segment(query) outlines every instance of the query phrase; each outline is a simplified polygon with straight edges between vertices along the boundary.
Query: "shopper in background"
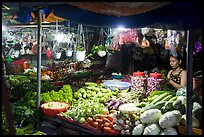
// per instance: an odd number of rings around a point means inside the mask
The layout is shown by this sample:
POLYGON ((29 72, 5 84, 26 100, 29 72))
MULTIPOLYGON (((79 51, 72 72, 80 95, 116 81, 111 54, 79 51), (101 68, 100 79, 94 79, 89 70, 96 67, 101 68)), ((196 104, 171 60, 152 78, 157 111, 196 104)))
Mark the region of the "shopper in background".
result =
POLYGON ((171 89, 169 90, 175 92, 180 88, 185 88, 187 83, 187 73, 182 66, 182 55, 180 53, 176 52, 173 53, 175 54, 170 54, 170 60, 169 58, 170 65, 172 69, 168 72, 166 81, 168 85, 168 87, 171 89))
POLYGON ((196 94, 200 96, 202 96, 202 70, 200 70, 196 72, 193 77, 193 88, 194 94, 196 94))

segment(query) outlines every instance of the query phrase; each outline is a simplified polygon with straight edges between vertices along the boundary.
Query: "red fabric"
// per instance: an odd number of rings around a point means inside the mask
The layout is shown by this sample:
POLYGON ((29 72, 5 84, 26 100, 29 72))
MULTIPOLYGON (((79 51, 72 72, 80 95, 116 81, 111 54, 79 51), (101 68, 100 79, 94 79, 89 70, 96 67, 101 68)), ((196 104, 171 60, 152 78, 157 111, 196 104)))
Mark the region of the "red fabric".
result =
POLYGON ((129 30, 125 32, 120 33, 119 36, 119 45, 126 44, 128 44, 133 43, 138 44, 138 33, 136 29, 133 29, 129 30))

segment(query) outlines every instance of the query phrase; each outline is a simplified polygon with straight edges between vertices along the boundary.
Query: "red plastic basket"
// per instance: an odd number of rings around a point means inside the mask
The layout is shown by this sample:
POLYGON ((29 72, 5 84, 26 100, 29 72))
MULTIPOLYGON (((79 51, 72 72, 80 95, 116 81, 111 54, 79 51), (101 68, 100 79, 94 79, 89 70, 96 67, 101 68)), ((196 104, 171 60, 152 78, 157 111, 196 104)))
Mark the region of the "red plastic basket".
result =
POLYGON ((68 105, 62 108, 54 109, 50 108, 46 108, 43 106, 47 103, 49 103, 51 102, 46 102, 45 104, 44 102, 41 106, 42 109, 44 114, 48 116, 57 116, 58 113, 59 115, 59 113, 67 111, 70 106, 70 104, 65 102, 55 102, 58 103, 64 103, 68 105))

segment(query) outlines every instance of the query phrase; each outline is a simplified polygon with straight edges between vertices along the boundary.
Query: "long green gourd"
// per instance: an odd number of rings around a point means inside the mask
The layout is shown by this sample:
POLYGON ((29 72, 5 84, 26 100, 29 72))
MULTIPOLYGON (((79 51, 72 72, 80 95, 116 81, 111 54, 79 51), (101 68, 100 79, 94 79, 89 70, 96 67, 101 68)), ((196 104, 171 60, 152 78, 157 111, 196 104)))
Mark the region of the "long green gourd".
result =
POLYGON ((166 93, 166 92, 162 94, 157 98, 155 99, 149 104, 154 104, 159 101, 160 101, 164 98, 170 94, 171 93, 166 93))

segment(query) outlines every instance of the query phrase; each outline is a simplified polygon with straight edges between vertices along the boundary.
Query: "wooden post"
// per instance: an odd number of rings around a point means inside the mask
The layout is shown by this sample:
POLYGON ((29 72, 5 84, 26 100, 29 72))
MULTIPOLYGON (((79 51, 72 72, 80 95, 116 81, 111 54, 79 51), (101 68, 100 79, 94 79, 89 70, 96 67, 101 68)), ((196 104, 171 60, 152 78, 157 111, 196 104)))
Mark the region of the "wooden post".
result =
POLYGON ((186 119, 186 126, 187 124, 186 129, 187 127, 186 131, 187 135, 192 135, 192 84, 193 68, 193 46, 189 44, 189 29, 187 32, 187 56, 186 60, 187 64, 186 62, 187 74, 187 102, 186 119))

